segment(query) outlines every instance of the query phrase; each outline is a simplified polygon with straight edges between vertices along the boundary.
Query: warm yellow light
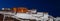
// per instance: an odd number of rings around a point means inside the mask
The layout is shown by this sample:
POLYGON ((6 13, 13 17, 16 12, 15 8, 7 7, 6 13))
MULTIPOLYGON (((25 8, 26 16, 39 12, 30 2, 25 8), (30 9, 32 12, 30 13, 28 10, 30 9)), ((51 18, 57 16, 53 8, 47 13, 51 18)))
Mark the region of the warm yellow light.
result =
POLYGON ((17 8, 13 8, 13 11, 16 12, 17 10, 17 8))
POLYGON ((24 13, 25 13, 29 10, 26 8, 20 7, 22 8, 18 8, 17 12, 24 13))

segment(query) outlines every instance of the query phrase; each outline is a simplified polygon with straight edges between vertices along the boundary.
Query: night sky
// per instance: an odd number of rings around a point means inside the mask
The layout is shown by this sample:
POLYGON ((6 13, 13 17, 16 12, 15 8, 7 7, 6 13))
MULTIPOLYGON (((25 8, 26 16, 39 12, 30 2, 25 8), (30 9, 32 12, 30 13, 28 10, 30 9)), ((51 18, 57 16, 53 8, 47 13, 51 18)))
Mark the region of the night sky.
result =
POLYGON ((40 12, 48 12, 50 16, 51 15, 55 17, 60 16, 60 1, 58 0, 0 0, 0 9, 4 7, 4 8, 8 8, 19 7, 27 7, 28 9, 32 9, 32 8, 36 9, 40 12))

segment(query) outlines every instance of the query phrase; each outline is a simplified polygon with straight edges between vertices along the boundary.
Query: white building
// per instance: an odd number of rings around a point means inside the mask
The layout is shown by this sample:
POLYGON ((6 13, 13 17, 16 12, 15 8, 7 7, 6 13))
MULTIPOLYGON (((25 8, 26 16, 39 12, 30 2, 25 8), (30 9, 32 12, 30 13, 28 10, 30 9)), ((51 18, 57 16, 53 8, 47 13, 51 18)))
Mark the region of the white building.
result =
MULTIPOLYGON (((35 19, 37 21, 53 21, 54 17, 53 17, 49 15, 48 16, 48 12, 37 12, 37 10, 27 10, 30 12, 22 13, 16 13, 12 12, 14 13, 10 12, 6 12, 0 11, 1 14, 5 15, 4 20, 6 16, 7 18, 7 16, 10 17, 15 18, 22 21, 30 21, 28 20, 22 20, 19 18, 26 19, 35 19)), ((57 20, 56 19, 56 21, 57 21, 57 20)))

